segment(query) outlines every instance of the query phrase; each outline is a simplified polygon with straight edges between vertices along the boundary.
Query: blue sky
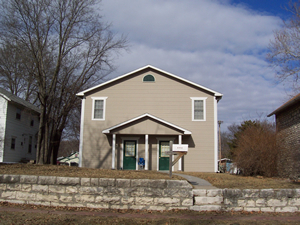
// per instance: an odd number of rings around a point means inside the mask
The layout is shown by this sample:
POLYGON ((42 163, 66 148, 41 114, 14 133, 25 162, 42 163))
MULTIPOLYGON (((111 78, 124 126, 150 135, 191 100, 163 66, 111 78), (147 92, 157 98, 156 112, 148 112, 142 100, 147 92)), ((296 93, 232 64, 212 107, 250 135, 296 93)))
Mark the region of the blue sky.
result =
POLYGON ((116 71, 110 75, 110 79, 149 64, 224 94, 223 98, 218 105, 218 119, 224 121, 222 129, 233 123, 239 123, 245 120, 263 118, 288 100, 288 87, 282 84, 278 84, 274 78, 274 72, 265 59, 269 43, 272 39, 274 31, 281 28, 283 19, 287 19, 290 15, 280 8, 288 4, 289 0, 243 0, 129 0, 102 0, 101 4, 103 19, 112 23, 113 31, 127 35, 130 47, 128 52, 124 52, 115 59, 116 71))

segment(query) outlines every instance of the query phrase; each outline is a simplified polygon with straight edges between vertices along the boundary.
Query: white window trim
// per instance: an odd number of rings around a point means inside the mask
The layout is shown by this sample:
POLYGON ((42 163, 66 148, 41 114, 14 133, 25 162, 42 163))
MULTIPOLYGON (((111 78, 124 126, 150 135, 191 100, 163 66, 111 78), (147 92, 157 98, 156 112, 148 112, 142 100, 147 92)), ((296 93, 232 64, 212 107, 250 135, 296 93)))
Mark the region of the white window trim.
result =
POLYGON ((106 99, 109 97, 92 97, 93 102, 92 105, 92 120, 104 121, 105 119, 106 103, 106 99), (94 112, 95 100, 103 100, 103 118, 99 119, 98 118, 94 118, 94 112))
POLYGON ((207 97, 190 97, 192 101, 192 121, 206 121, 206 101, 207 97), (197 100, 203 100, 203 119, 194 119, 194 101, 197 100))

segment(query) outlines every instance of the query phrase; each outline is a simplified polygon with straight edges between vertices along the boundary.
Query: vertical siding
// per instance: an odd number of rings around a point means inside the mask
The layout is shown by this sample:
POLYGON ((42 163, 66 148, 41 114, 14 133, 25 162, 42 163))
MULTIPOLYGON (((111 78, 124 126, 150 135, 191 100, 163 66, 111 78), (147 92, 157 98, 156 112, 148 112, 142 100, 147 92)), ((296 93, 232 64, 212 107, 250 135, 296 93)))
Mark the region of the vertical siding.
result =
MULTIPOLYGON (((192 136, 183 136, 183 144, 189 144, 189 152, 184 158, 184 171, 191 171, 214 172, 214 96, 206 91, 179 81, 157 72, 151 71, 130 76, 116 83, 89 93, 86 97, 85 108, 84 129, 83 140, 84 138, 83 151, 83 166, 90 167, 94 167, 111 168, 111 137, 102 133, 103 130, 141 115, 147 113, 174 124, 192 132, 192 136), (192 121, 192 102, 191 97, 206 97, 206 121, 192 121), (106 102, 106 113, 104 121, 100 121, 92 120, 92 97, 107 97, 106 102), (151 83, 142 82, 144 75, 151 74, 155 76, 155 82, 151 83)), ((152 163, 148 166, 155 171, 157 167, 157 140, 155 136, 149 135, 149 151, 152 163)), ((139 144, 139 155, 144 155, 144 146, 139 144)))
POLYGON ((9 102, 8 104, 7 111, 5 138, 5 143, 4 162, 19 162, 23 158, 30 160, 36 160, 36 148, 37 138, 36 140, 38 129, 39 123, 37 115, 33 115, 29 111, 25 109, 20 107, 21 111, 21 120, 16 119, 16 112, 18 107, 9 102), (32 136, 32 148, 31 153, 28 153, 29 136, 32 136), (15 146, 15 150, 11 149, 11 141, 12 137, 15 137, 16 141, 15 146), (35 120, 34 121, 34 126, 30 126, 31 119, 35 120))

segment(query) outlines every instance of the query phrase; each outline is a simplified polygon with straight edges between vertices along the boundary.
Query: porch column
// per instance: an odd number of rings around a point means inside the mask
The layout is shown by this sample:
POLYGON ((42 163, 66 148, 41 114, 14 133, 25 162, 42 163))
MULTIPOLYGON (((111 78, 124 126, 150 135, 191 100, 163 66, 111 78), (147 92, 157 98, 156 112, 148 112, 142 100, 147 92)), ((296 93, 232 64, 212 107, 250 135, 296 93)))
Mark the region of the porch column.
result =
POLYGON ((113 134, 112 137, 112 168, 114 171, 115 167, 115 154, 116 140, 116 134, 113 134))
POLYGON ((148 170, 149 161, 148 156, 149 156, 148 149, 148 134, 146 134, 145 137, 145 170, 148 170))
MULTIPOLYGON (((178 170, 181 171, 182 171, 182 158, 180 158, 178 162, 178 170)), ((181 144, 182 144, 182 135, 179 135, 178 138, 178 143, 181 144)))

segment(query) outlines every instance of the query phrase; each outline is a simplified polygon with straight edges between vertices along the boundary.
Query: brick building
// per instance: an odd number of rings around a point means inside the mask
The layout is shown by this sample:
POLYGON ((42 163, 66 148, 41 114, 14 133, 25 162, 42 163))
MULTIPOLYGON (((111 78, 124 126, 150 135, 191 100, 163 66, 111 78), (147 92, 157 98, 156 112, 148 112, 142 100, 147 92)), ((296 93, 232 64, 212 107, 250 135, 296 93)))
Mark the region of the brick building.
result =
POLYGON ((270 114, 269 113, 268 117, 275 115, 276 119, 276 128, 278 135, 280 144, 282 142, 282 148, 281 154, 279 157, 279 175, 286 177, 294 177, 300 175, 300 93, 278 108, 270 114))

